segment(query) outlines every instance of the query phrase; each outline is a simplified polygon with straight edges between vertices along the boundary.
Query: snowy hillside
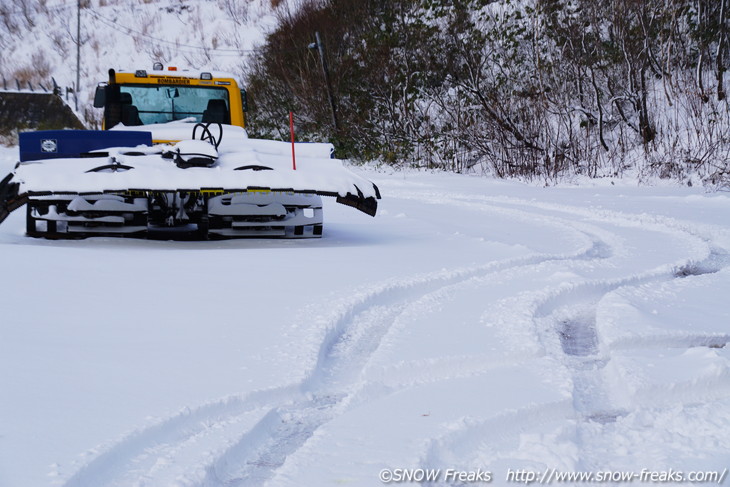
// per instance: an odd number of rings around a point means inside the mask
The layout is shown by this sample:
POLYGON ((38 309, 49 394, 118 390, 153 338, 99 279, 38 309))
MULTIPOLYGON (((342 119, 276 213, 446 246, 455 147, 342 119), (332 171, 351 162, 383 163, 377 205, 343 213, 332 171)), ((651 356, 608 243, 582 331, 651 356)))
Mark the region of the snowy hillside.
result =
MULTIPOLYGON (((150 69, 156 61, 182 68, 198 69, 204 67, 225 70, 243 76, 248 54, 263 41, 265 33, 276 25, 276 15, 287 12, 289 2, 266 0, 235 1, 231 0, 180 1, 176 0, 133 0, 121 2, 102 0, 87 0, 82 3, 81 16, 80 85, 79 112, 88 117, 99 117, 91 108, 95 86, 108 78, 109 68, 150 69)), ((14 55, 0 57, 0 73, 12 89, 18 79, 25 89, 29 80, 37 87, 39 82, 49 87, 52 76, 61 87, 74 87, 76 82, 77 28, 77 2, 72 0, 45 2, 32 0, 0 6, 0 31, 4 34, 0 39, 0 48, 14 55)))
MULTIPOLYGON (((90 108, 94 86, 107 78, 108 68, 149 68, 157 61, 183 69, 214 68, 231 71, 242 79, 250 94, 248 129, 255 136, 286 138, 289 110, 296 113, 299 140, 333 141, 340 157, 359 161, 380 160, 396 166, 423 167, 559 182, 574 175, 604 177, 638 174, 645 178, 665 178, 718 189, 730 187, 730 111, 725 88, 730 50, 727 0, 630 1, 586 2, 401 0, 381 2, 297 0, 26 0, 0 4, 0 71, 11 90, 17 82, 49 85, 51 76, 62 86, 75 86, 79 64, 79 114, 91 127, 99 123, 100 110, 90 108)), ((4 129, 3 140, 15 141, 13 128, 4 129)))
MULTIPOLYGON (((637 187, 629 181, 552 189, 459 175, 367 172, 383 191, 381 213, 373 219, 326 200, 324 238, 315 241, 245 240, 217 242, 175 242, 120 240, 50 241, 25 238, 23 211, 16 212, 0 226, 0 265, 3 269, 0 332, 0 486, 375 486, 389 480, 429 475, 439 485, 504 485, 582 472, 605 479, 697 479, 716 484, 726 480, 730 447, 730 365, 727 297, 730 292, 730 197, 685 187, 637 187)), ((0 173, 8 172, 17 156, 11 148, 0 151, 0 173)))

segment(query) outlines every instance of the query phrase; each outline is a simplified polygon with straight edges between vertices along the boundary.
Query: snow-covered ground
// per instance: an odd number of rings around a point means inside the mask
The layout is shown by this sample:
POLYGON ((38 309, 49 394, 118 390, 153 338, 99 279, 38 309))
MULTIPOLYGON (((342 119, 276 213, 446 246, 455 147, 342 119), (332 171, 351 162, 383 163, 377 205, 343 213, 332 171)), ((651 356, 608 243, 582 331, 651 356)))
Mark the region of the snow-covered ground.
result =
MULTIPOLYGON (((384 480, 439 474, 435 485, 505 485, 575 472, 632 476, 634 483, 700 473, 703 479, 725 480, 730 462, 730 330, 730 197, 672 186, 638 187, 627 180, 551 188, 449 174, 375 172, 356 169, 379 185, 384 198, 375 219, 326 199, 324 238, 312 240, 240 240, 217 242, 173 242, 106 239, 51 241, 25 238, 22 209, 0 225, 0 311, 0 486, 378 486, 384 480)), ((13 149, 0 149, 0 172, 7 173, 17 157, 13 149)))

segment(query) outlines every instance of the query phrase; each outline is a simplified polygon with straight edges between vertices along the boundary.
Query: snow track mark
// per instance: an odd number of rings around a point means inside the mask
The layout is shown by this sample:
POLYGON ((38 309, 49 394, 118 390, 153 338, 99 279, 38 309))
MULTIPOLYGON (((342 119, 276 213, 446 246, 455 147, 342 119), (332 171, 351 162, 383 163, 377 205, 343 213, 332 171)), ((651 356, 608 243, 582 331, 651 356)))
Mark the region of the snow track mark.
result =
POLYGON ((315 396, 310 399, 279 407, 273 409, 249 431, 242 436, 207 468, 204 480, 198 485, 205 486, 262 486, 284 462, 289 454, 297 450, 314 432, 318 427, 331 419, 335 414, 335 410, 342 400, 339 396, 315 396))
POLYGON ((560 321, 558 325, 558 332, 563 350, 567 354, 573 356, 590 356, 598 353, 598 340, 595 325, 595 316, 588 313, 584 313, 574 318, 566 318, 560 321))
MULTIPOLYGON (((541 405, 492 418, 465 421, 462 428, 445 437, 434 440, 425 455, 424 465, 437 465, 465 442, 482 448, 492 438, 514 440, 514 425, 524 422, 526 428, 541 429, 545 424, 575 420, 584 423, 611 424, 627 412, 604 407, 610 403, 600 372, 611 358, 602 343, 595 310, 602 299, 618 289, 668 279, 715 272, 728 264, 723 250, 705 252, 702 239, 688 231, 676 236, 677 225, 666 231, 672 222, 651 220, 648 233, 641 218, 604 212, 599 214, 578 208, 507 199, 467 198, 450 195, 439 198, 440 202, 483 212, 496 212, 528 222, 540 222, 558 233, 567 233, 578 246, 563 253, 536 252, 525 257, 490 263, 473 268, 448 269, 441 272, 403 277, 371 287, 341 305, 327 320, 314 367, 301 382, 274 390, 247 395, 201 407, 134 434, 106 451, 68 480, 67 486, 153 484, 156 479, 173 479, 169 465, 182 464, 185 445, 209 440, 209 449, 193 458, 192 465, 173 478, 181 485, 212 486, 244 486, 265 484, 325 425, 346 412, 352 403, 363 398, 357 393, 369 385, 362 380, 363 371, 388 334, 420 299, 466 282, 522 268, 541 270, 551 266, 551 272, 574 276, 562 286, 525 290, 514 299, 528 304, 530 318, 548 356, 563 364, 573 379, 573 401, 541 405), (651 263, 627 275, 626 258, 631 252, 623 240, 652 232, 667 233, 684 245, 695 244, 692 253, 679 261, 651 263), (501 429, 495 427, 504 418, 510 419, 501 429)), ((402 379, 389 382, 383 394, 413 386, 413 382, 449 379, 448 375, 428 371, 422 380, 406 363, 402 379)), ((480 374, 490 367, 460 366, 466 374, 480 374)), ((713 337, 709 346, 724 346, 728 338, 713 337)), ((430 362, 436 372, 448 359, 430 362)))
MULTIPOLYGON (((475 269, 446 272, 390 283, 349 305, 334 322, 322 343, 316 367, 301 385, 301 391, 308 399, 283 408, 275 408, 248 433, 244 435, 208 468, 205 479, 200 485, 205 487, 218 485, 247 486, 260 485, 273 476, 277 469, 321 427, 342 412, 365 385, 359 379, 361 372, 383 338, 406 309, 420 298, 466 282, 517 267, 532 266, 556 260, 564 260, 565 256, 534 255, 529 257, 494 263, 475 269)), ((600 252, 603 243, 593 241, 587 246, 569 258, 591 259, 600 252)))
POLYGON ((216 435, 224 428, 232 428, 237 423, 244 423, 247 416, 251 415, 256 416, 256 411, 274 402, 282 402, 294 395, 297 390, 287 387, 253 392, 245 396, 228 398, 192 409, 186 409, 179 414, 152 426, 132 433, 85 465, 63 485, 67 487, 79 487, 91 485, 129 485, 129 481, 134 478, 145 478, 150 471, 160 471, 166 463, 165 459, 179 455, 186 444, 201 442, 205 436, 216 435))
MULTIPOLYGON (((610 252, 610 246, 600 239, 586 232, 569 228, 584 244, 575 251, 562 254, 537 254, 526 257, 491 263, 473 269, 453 270, 387 283, 355 300, 339 312, 322 341, 316 366, 301 385, 301 391, 311 398, 286 409, 286 418, 294 418, 294 428, 284 420, 275 428, 266 428, 263 424, 270 425, 270 416, 279 417, 282 411, 277 408, 249 433, 243 436, 209 467, 202 486, 223 485, 260 485, 273 475, 277 469, 323 425, 335 417, 357 393, 362 386, 358 378, 371 355, 377 350, 381 341, 408 306, 422 297, 465 282, 519 267, 537 266, 548 262, 569 260, 588 261, 605 258, 610 252), (323 404, 320 399, 325 394, 330 400, 323 404), (265 439, 259 436, 259 431, 266 431, 265 439)), ((511 210, 511 214, 522 214, 511 210)))
MULTIPOLYGON (((577 444, 584 452, 577 452, 578 463, 567 466, 575 469, 588 465, 606 467, 605 463, 595 465, 590 443, 583 446, 580 439, 590 431, 610 425, 629 415, 632 411, 612 406, 610 391, 604 383, 604 370, 611 358, 611 350, 602 342, 597 315, 598 304, 606 297, 619 290, 719 272, 730 264, 727 250, 717 246, 714 234, 718 229, 698 227, 669 218, 601 211, 508 198, 445 196, 434 191, 428 198, 444 201, 451 200, 455 206, 475 207, 481 202, 508 208, 532 209, 535 214, 549 215, 553 220, 562 220, 566 227, 585 229, 591 226, 604 243, 604 247, 595 246, 608 265, 594 275, 554 290, 544 290, 528 294, 512 302, 533 311, 533 319, 548 354, 563 362, 571 374, 573 383, 573 409, 576 414, 577 444), (678 261, 658 261, 651 265, 654 250, 643 242, 655 242, 656 248, 665 247, 667 240, 636 238, 636 250, 626 251, 631 241, 620 242, 633 233, 638 237, 642 232, 668 236, 671 243, 687 249, 678 261), (626 273, 631 268, 622 263, 615 266, 624 273, 610 272, 610 265, 632 255, 637 250, 650 258, 636 260, 644 268, 637 268, 634 273, 626 273)), ((444 468, 461 465, 467 470, 475 465, 497 461, 487 445, 501 441, 488 429, 465 425, 457 431, 434 441, 421 465, 425 467, 444 468), (463 444, 471 445, 463 455, 459 454, 463 444)), ((652 346, 662 347, 669 346, 689 347, 699 345, 710 347, 725 347, 728 336, 700 336, 664 337, 652 346)), ((706 385, 683 384, 703 398, 724 397, 728 392, 721 382, 714 382, 715 390, 702 392, 706 385)), ((680 397, 670 392, 670 400, 686 404, 689 397, 680 397)), ((536 431, 540 429, 540 423, 536 422, 526 428, 536 431)), ((622 347, 642 346, 635 339, 622 347)), ((566 421, 572 414, 564 411, 566 421)), ((513 461, 510 468, 520 464, 513 461)), ((520 429, 510 433, 520 434, 520 429)))
POLYGON ((130 485, 136 482, 143 486, 152 479, 173 477, 182 485, 259 485, 266 479, 323 424, 335 417, 353 391, 360 372, 394 321, 407 305, 422 296, 462 282, 515 268, 568 259, 591 260, 604 252, 602 242, 587 238, 585 246, 570 254, 550 255, 535 255, 487 264, 476 268, 447 271, 389 282, 357 298, 340 310, 322 341, 316 366, 302 383, 228 398, 185 411, 160 423, 130 434, 83 466, 64 483, 65 487, 130 485), (175 458, 185 458, 189 465, 181 466, 175 458), (188 446, 199 451, 190 455, 188 446), (202 452, 196 445, 208 445, 202 452))

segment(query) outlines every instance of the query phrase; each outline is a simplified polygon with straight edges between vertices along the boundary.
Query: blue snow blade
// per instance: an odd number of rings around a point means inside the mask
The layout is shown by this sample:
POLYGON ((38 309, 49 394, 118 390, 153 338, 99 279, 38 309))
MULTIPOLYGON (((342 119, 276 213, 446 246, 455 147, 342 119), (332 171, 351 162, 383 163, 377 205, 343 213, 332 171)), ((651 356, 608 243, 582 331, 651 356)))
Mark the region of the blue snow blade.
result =
POLYGON ((135 147, 141 145, 152 146, 152 132, 130 131, 73 130, 48 130, 44 131, 23 132, 19 134, 20 162, 26 161, 59 158, 80 158, 83 154, 113 147, 135 147))

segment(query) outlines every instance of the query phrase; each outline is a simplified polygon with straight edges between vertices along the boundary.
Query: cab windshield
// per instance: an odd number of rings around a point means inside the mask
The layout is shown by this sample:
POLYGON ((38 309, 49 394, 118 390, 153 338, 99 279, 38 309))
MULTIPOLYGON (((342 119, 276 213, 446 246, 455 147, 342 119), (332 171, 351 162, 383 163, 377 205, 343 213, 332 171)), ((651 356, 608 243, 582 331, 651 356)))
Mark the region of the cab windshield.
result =
POLYGON ((230 123, 230 107, 228 93, 225 88, 209 87, 196 87, 153 85, 135 85, 119 85, 120 91, 120 102, 122 106, 122 121, 127 125, 145 125, 170 122, 176 120, 193 119, 197 122, 209 122, 230 123))

